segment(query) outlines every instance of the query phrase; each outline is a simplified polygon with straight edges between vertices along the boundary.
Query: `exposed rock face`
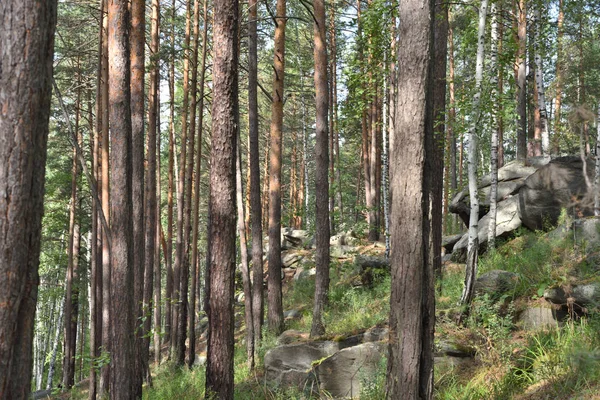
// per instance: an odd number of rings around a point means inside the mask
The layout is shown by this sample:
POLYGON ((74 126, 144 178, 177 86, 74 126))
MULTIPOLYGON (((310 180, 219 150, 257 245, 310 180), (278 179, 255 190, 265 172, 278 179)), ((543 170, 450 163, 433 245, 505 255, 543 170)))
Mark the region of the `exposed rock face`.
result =
POLYGON ((556 311, 547 307, 527 307, 521 314, 517 322, 524 330, 531 331, 535 331, 553 328, 558 326, 558 322, 556 318, 556 311))
POLYGON ((562 208, 566 208, 570 215, 577 217, 593 215, 593 199, 586 182, 586 173, 590 183, 593 183, 595 163, 591 158, 586 160, 586 166, 584 175, 584 163, 580 157, 569 156, 555 159, 529 176, 525 181, 524 185, 519 192, 519 211, 524 225, 532 230, 543 229, 556 224, 562 208))
POLYGON ((518 275, 511 272, 500 270, 493 270, 479 276, 475 283, 475 292, 479 295, 487 294, 493 297, 500 296, 515 287, 518 279, 518 275))
POLYGON ((596 308, 600 306, 600 283, 594 281, 593 283, 585 284, 572 287, 570 290, 566 290, 562 287, 545 289, 544 298, 551 303, 565 307, 575 307, 579 309, 592 307, 596 308))
POLYGON ((267 381, 282 386, 296 386, 303 389, 311 370, 313 362, 332 355, 339 350, 337 343, 327 341, 325 342, 312 342, 283 345, 272 349, 266 353, 264 361, 267 381))
MULTIPOLYGON (((518 210, 518 196, 511 196, 507 199, 499 203, 497 207, 496 224, 496 237, 502 237, 512 232, 521 226, 521 221, 518 210)), ((490 217, 489 213, 479 220, 478 227, 478 236, 480 245, 486 243, 488 239, 489 226, 491 217, 490 217)), ((453 247, 453 253, 457 254, 462 253, 466 254, 466 250, 468 243, 468 233, 465 233, 462 237, 453 247)))
POLYGON ((335 398, 358 398, 360 394, 362 384, 373 380, 377 371, 384 352, 383 345, 375 343, 365 343, 363 344, 346 348, 339 351, 314 366, 312 372, 312 378, 316 384, 313 387, 335 398))

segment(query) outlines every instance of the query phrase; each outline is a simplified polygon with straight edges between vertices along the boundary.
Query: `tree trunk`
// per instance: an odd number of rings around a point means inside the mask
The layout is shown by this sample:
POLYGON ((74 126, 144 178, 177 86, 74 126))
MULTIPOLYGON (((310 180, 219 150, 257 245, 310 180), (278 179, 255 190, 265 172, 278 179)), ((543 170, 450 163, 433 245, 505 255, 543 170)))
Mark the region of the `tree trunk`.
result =
POLYGON ((441 251, 442 247, 443 205, 444 152, 446 105, 446 76, 448 32, 448 10, 446 5, 442 3, 436 3, 435 10, 433 49, 434 62, 432 68, 432 97, 431 102, 433 106, 431 123, 433 123, 432 129, 434 134, 432 157, 428 158, 432 167, 430 200, 431 208, 431 241, 430 255, 435 275, 441 279, 442 272, 441 251))
MULTIPOLYGON (((142 316, 143 325, 140 357, 143 370, 139 372, 144 380, 149 374, 149 355, 152 303, 154 287, 154 279, 159 279, 160 270, 158 267, 158 274, 154 273, 156 269, 155 263, 160 263, 155 250, 158 246, 157 233, 157 226, 159 219, 157 198, 159 194, 157 190, 157 135, 159 137, 157 121, 160 101, 158 97, 159 77, 159 0, 152 0, 150 58, 150 73, 149 84, 147 152, 146 150, 147 164, 145 194, 146 207, 145 216, 145 261, 142 316)), ((160 317, 155 323, 155 330, 160 329, 160 317)), ((160 307, 160 303, 156 303, 154 308, 160 307)))
POLYGON ((315 258, 316 270, 315 293, 313 312, 313 317, 310 336, 315 337, 323 335, 326 331, 323 319, 323 311, 328 298, 329 280, 330 242, 328 196, 329 190, 327 168, 329 155, 327 142, 328 136, 328 97, 326 31, 325 5, 324 0, 313 0, 315 18, 314 29, 314 48, 315 70, 314 74, 316 106, 316 140, 315 149, 316 169, 315 188, 316 224, 315 228, 316 250, 315 258))
MULTIPOLYGON (((490 217, 488 231, 488 249, 495 249, 496 229, 497 203, 498 175, 498 160, 499 134, 498 113, 496 108, 491 108, 491 144, 490 167, 491 182, 490 191, 490 206, 489 215, 490 217)), ((497 78, 501 68, 498 63, 498 38, 499 34, 498 29, 498 20, 496 4, 492 3, 490 10, 491 18, 491 46, 490 50, 491 64, 491 98, 492 104, 499 104, 501 100, 500 94, 497 89, 498 80, 497 78)))
MULTIPOLYGON (((478 43, 477 51, 475 83, 475 90, 473 102, 473 115, 471 124, 468 131, 469 139, 468 165, 470 204, 470 216, 468 236, 467 262, 464 288, 461 298, 461 304, 469 307, 474 293, 474 284, 477 273, 478 249, 479 245, 478 236, 479 204, 477 185, 477 137, 481 119, 480 103, 482 88, 484 55, 485 23, 487 11, 488 0, 482 0, 479 12, 478 43)), ((459 315, 459 321, 463 318, 465 314, 459 315)))
MULTIPOLYGON (((102 210, 107 221, 110 225, 110 196, 109 133, 109 100, 108 63, 108 0, 104 0, 104 6, 105 12, 102 23, 103 27, 102 72, 102 135, 101 152, 102 210)), ((102 308, 102 352, 110 353, 111 346, 110 333, 111 319, 111 257, 109 243, 111 233, 104 228, 102 234, 102 308)), ((102 367, 100 379, 99 392, 100 397, 107 397, 109 392, 110 371, 111 367, 108 363, 102 367)))
POLYGON ((282 150, 283 111, 284 93, 285 55, 286 0, 277 0, 275 21, 276 25, 274 43, 274 68, 272 112, 272 117, 270 129, 269 197, 269 243, 268 266, 268 321, 269 329, 277 335, 283 331, 283 317, 281 267, 281 172, 282 150))
POLYGON ((56 22, 56 1, 25 0, 0 2, 0 20, 4 22, 0 33, 0 47, 2 54, 0 58, 0 128, 0 213, 0 278, 4 284, 0 293, 0 381, 0 398, 15 399, 27 399, 31 388, 34 323, 39 279, 38 274, 45 173, 45 167, 53 65, 54 34, 56 22))
POLYGON ((563 40, 564 30, 563 26, 564 22, 564 0, 559 0, 558 9, 557 32, 556 57, 556 80, 555 93, 554 116, 554 125, 553 129, 554 133, 552 142, 552 147, 551 151, 555 154, 559 154, 560 150, 560 136, 562 132, 561 113, 564 66, 563 53, 563 40))
POLYGON ((600 104, 597 111, 597 130, 596 153, 595 175, 594 208, 594 215, 599 218, 600 214, 600 104))
POLYGON ((431 47, 434 13, 433 2, 426 0, 412 0, 399 3, 399 17, 401 21, 409 20, 412 24, 401 24, 399 34, 397 114, 394 133, 390 139, 391 237, 391 247, 392 289, 390 301, 390 335, 387 374, 387 398, 392 399, 433 399, 433 324, 435 312, 433 301, 433 269, 429 259, 430 227, 428 216, 430 211, 429 198, 431 187, 431 172, 426 167, 433 145, 432 123, 427 123, 428 114, 432 108, 430 86, 432 68, 431 47))
POLYGON ((545 98, 545 93, 543 83, 543 65, 541 53, 542 39, 542 21, 541 4, 534 4, 534 12, 535 20, 534 24, 535 28, 535 39, 534 46, 535 56, 535 84, 537 91, 537 107, 539 110, 541 141, 541 153, 543 157, 549 157, 550 153, 550 142, 548 126, 548 119, 545 98))
POLYGON ((246 334, 246 345, 248 361, 248 365, 252 370, 254 367, 254 334, 252 298, 252 289, 250 279, 250 273, 248 259, 248 251, 245 224, 244 196, 243 193, 241 155, 239 134, 237 138, 236 171, 236 191, 237 213, 237 228, 240 242, 241 270, 243 283, 245 314, 246 334))
MULTIPOLYGON (((101 234, 99 220, 98 204, 91 200, 91 246, 90 279, 91 297, 90 308, 90 368, 88 398, 92 400, 96 400, 97 390, 97 371, 94 367, 95 359, 100 356, 102 329, 102 285, 101 234)), ((99 25, 100 23, 98 46, 98 64, 96 82, 96 124, 93 123, 91 100, 89 100, 89 117, 90 131, 94 134, 92 152, 92 173, 97 185, 97 190, 101 193, 100 172, 100 134, 102 127, 102 66, 103 30, 102 23, 104 11, 104 1, 100 1, 99 25)))
POLYGON ((141 397, 141 388, 144 376, 145 365, 148 361, 144 359, 144 345, 146 341, 143 337, 144 333, 143 327, 139 326, 145 312, 143 307, 144 293, 144 273, 145 251, 144 237, 145 233, 144 222, 144 151, 144 126, 145 104, 144 91, 145 55, 145 0, 131 0, 130 8, 131 16, 130 46, 131 50, 131 80, 130 84, 131 90, 132 148, 137 150, 132 153, 133 168, 132 172, 133 232, 133 259, 134 289, 133 298, 134 304, 135 353, 136 359, 134 394, 136 398, 141 397))
POLYGON ((517 84, 518 99, 517 112, 519 119, 517 131, 517 160, 525 161, 527 154, 527 107, 526 84, 526 57, 527 35, 526 24, 527 26, 526 9, 525 0, 518 0, 517 6, 518 10, 518 45, 516 65, 518 65, 517 84))
MULTIPOLYGON (((189 343, 189 351, 188 366, 192 368, 195 358, 195 340, 196 292, 198 260, 199 215, 200 186, 202 151, 202 137, 204 109, 204 86, 206 71, 207 43, 208 21, 208 7, 207 0, 205 0, 203 8, 203 23, 202 50, 202 59, 200 71, 200 78, 198 102, 198 114, 199 118, 198 125, 198 136, 196 164, 196 179, 194 183, 194 190, 195 194, 193 211, 192 242, 192 250, 191 265, 193 269, 192 280, 192 284, 190 296, 189 343)), ((195 131, 190 133, 195 135, 195 131)), ((197 56, 193 59, 197 60, 197 56)))
POLYGON ((209 209, 210 213, 209 242, 210 263, 207 267, 208 277, 207 312, 209 321, 206 378, 206 394, 220 400, 233 400, 234 317, 233 306, 234 301, 235 243, 235 229, 236 207, 234 200, 235 196, 235 173, 236 139, 238 132, 239 115, 238 100, 238 0, 215 0, 214 7, 213 47, 220 50, 214 53, 213 69, 212 136, 209 209))
POLYGON ((179 328, 180 320, 183 313, 183 300, 181 292, 182 271, 187 264, 185 260, 186 255, 185 250, 186 245, 184 229, 184 223, 186 207, 186 162, 188 142, 188 121, 189 99, 189 88, 190 56, 189 52, 191 31, 191 6, 188 0, 186 15, 186 30, 184 43, 183 78, 183 101, 181 115, 181 145, 179 171, 177 193, 177 230, 175 259, 173 275, 173 296, 172 300, 174 307, 172 312, 170 357, 177 365, 183 365, 183 361, 179 358, 182 350, 181 345, 179 328))
POLYGON ((251 216, 253 284, 252 290, 253 296, 253 322, 255 350, 259 348, 262 337, 262 328, 264 317, 263 282, 262 216, 260 182, 259 128, 258 121, 257 56, 257 43, 258 39, 257 32, 257 0, 249 0, 248 32, 248 109, 249 141, 250 199, 251 205, 250 212, 251 216))
POLYGON ((110 159, 112 172, 110 177, 111 191, 110 201, 111 205, 111 279, 110 304, 112 310, 120 310, 111 314, 110 333, 111 353, 110 392, 112 399, 132 399, 137 392, 135 375, 135 342, 133 337, 136 307, 133 302, 134 256, 133 240, 132 169, 132 126, 130 102, 131 96, 130 88, 129 17, 127 1, 110 0, 108 10, 108 19, 109 93, 109 112, 111 124, 111 150, 110 159))
MULTIPOLYGON (((158 130, 156 137, 157 142, 156 147, 157 151, 156 182, 156 226, 154 254, 154 333, 153 341, 154 353, 154 363, 159 366, 161 359, 161 335, 164 331, 161 326, 162 314, 162 295, 161 291, 162 287, 162 279, 160 257, 161 243, 163 246, 163 252, 166 260, 166 242, 162 231, 161 212, 161 195, 162 191, 161 186, 161 162, 160 151, 161 147, 160 116, 160 103, 157 102, 157 119, 156 123, 158 130)), ((154 5, 156 9, 156 18, 157 30, 160 30, 160 23, 159 0, 153 0, 153 13, 155 12, 154 5)), ((156 98, 160 100, 160 74, 157 77, 157 85, 156 98)))
MULTIPOLYGON (((59 312, 58 319, 56 325, 56 330, 52 353, 49 363, 48 373, 47 377, 46 390, 52 389, 52 385, 55 371, 55 367, 58 348, 60 341, 60 330, 62 326, 63 317, 64 313, 65 303, 64 301, 59 312)), ((23 399, 27 399, 30 397, 20 397, 23 399)))
MULTIPOLYGON (((77 215, 79 206, 77 186, 78 166, 77 151, 74 146, 72 158, 71 197, 69 209, 69 230, 68 261, 66 276, 66 294, 64 336, 63 359, 63 387, 69 390, 74 384, 75 368, 76 344, 78 313, 78 285, 77 280, 79 259, 80 229, 77 215)), ((78 68, 78 76, 77 80, 78 86, 75 105, 75 133, 77 140, 81 146, 81 138, 79 128, 81 97, 81 80, 79 76, 80 71, 78 68)), ((79 68, 79 59, 77 67, 79 68)))
POLYGON ((174 175, 175 139, 175 0, 173 0, 171 7, 171 55, 169 69, 170 112, 169 127, 169 149, 168 172, 167 213, 167 248, 166 261, 167 259, 166 290, 165 331, 165 343, 171 343, 171 336, 173 304, 173 205, 174 175))

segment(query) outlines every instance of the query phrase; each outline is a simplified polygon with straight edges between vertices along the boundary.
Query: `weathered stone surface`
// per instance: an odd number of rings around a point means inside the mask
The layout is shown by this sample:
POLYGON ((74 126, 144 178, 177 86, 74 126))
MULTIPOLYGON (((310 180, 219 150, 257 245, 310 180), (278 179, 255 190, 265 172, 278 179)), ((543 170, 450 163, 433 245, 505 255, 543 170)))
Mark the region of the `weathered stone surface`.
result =
POLYGON ((282 263, 283 267, 287 268, 291 267, 295 265, 302 260, 303 256, 303 255, 297 252, 293 251, 285 251, 287 252, 282 252, 282 263))
POLYGON ((316 268, 305 269, 304 267, 300 267, 296 269, 296 272, 293 279, 296 281, 300 281, 308 278, 313 277, 316 275, 316 268))
POLYGON ((600 307, 600 283, 596 282, 574 286, 568 291, 560 287, 556 288, 547 288, 544 293, 544 298, 548 301, 553 304, 564 306, 574 305, 580 307, 600 307))
POLYGON ((330 251, 330 257, 333 258, 346 258, 357 251, 357 248, 353 246, 345 245, 342 245, 338 246, 331 246, 330 251))
POLYGON ((473 357, 477 351, 475 349, 467 345, 462 344, 451 340, 441 340, 435 344, 435 351, 434 355, 437 357, 443 357, 445 356, 462 358, 469 357, 473 357))
POLYGON ((572 226, 574 242, 579 246, 585 248, 588 253, 598 249, 600 246, 600 220, 595 218, 588 218, 586 219, 579 219, 574 221, 572 226))
POLYGON ((339 350, 337 343, 326 341, 328 342, 319 342, 301 343, 279 346, 272 349, 267 352, 264 359, 265 369, 265 377, 268 382, 278 385, 287 386, 295 386, 303 388, 305 383, 312 368, 312 363, 316 361, 332 355, 339 350))
MULTIPOLYGON (((522 223, 520 217, 519 218, 518 196, 513 196, 508 199, 498 204, 496 219, 496 237, 498 238, 506 236, 520 227, 522 223)), ((489 226, 491 217, 489 213, 479 220, 478 227, 478 237, 480 246, 487 243, 488 238, 489 226)), ((457 253, 459 252, 466 253, 466 249, 468 244, 468 233, 465 233, 459 241, 453 246, 453 253, 457 253)))
POLYGON ((514 288, 518 280, 518 275, 511 272, 500 270, 493 270, 479 276, 475 283, 475 294, 480 295, 487 294, 491 296, 498 296, 509 291, 514 288))
MULTIPOLYGON (((526 178, 532 174, 543 164, 543 160, 528 159, 527 164, 517 161, 510 162, 498 170, 498 190, 497 199, 499 202, 508 197, 517 193, 523 185, 526 178)), ((449 205, 449 211, 459 216, 467 227, 469 223, 470 209, 469 190, 466 188, 455 195, 449 205)), ((478 187, 478 195, 480 202, 480 219, 488 212, 490 201, 490 197, 491 175, 486 175, 480 181, 478 187)))
POLYGON ((278 346, 291 344, 297 342, 301 342, 306 341, 309 337, 309 333, 296 330, 286 330, 278 337, 276 342, 278 346))
POLYGON ((445 250, 447 254, 451 253, 456 243, 462 239, 465 234, 465 232, 461 232, 463 233, 448 236, 444 236, 442 239, 442 246, 445 250))
POLYGON ((284 312, 284 319, 288 320, 291 319, 298 319, 302 318, 302 314, 299 310, 293 309, 292 310, 288 310, 284 312))
POLYGON ((569 156, 555 159, 535 172, 525 180, 524 186, 519 190, 519 213, 524 225, 530 229, 535 230, 544 229, 556 224, 562 209, 566 209, 570 215, 577 217, 593 215, 593 198, 588 192, 585 175, 593 182, 595 161, 591 158, 586 159, 586 175, 583 167, 584 163, 580 157, 569 156))
POLYGON ((556 312, 550 308, 546 307, 528 307, 519 316, 517 323, 522 329, 529 331, 535 331, 553 328, 558 326, 558 322, 555 317, 556 312))
POLYGON ((383 352, 382 346, 375 343, 365 343, 360 345, 347 348, 341 350, 317 364, 313 369, 313 379, 316 379, 318 389, 335 398, 359 398, 362 383, 371 381, 375 378, 382 356, 383 352))

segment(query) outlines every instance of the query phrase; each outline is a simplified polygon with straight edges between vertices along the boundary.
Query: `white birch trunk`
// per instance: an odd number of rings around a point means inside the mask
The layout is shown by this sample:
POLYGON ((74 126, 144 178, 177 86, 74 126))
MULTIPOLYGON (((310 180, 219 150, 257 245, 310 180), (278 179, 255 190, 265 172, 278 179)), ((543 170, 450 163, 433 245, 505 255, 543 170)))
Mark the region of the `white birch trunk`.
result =
POLYGON ((48 374, 47 379, 46 390, 52 390, 52 383, 54 375, 58 348, 61 336, 61 331, 62 323, 64 312, 65 304, 65 300, 63 300, 63 304, 60 308, 58 319, 56 326, 56 330, 51 359, 50 360, 48 374))
POLYGON ((541 54, 541 14, 541 5, 534 2, 534 6, 535 28, 535 42, 534 46, 535 50, 534 58, 535 64, 535 82, 538 92, 538 98, 540 117, 541 132, 542 138, 542 157, 549 158, 550 145, 548 123, 548 119, 543 81, 543 66, 541 54))
MULTIPOLYGON (((497 202, 498 174, 498 123, 497 108, 492 106, 491 113, 491 123, 492 127, 491 144, 490 171, 491 176, 490 197, 490 210, 488 215, 490 216, 488 235, 488 248, 495 249, 496 230, 497 202)), ((491 79, 492 104, 497 104, 499 99, 498 84, 498 27, 496 4, 493 2, 490 8, 491 20, 491 79)))
POLYGON ((468 182, 470 198, 470 216, 468 236, 468 250, 465 281, 464 289, 461 298, 461 304, 468 305, 472 299, 475 279, 477 271, 478 248, 479 246, 478 235, 479 205, 477 187, 477 135, 481 117, 480 107, 481 91, 483 74, 485 24, 488 4, 488 0, 482 0, 479 12, 477 57, 476 62, 476 84, 475 93, 473 101, 473 116, 468 134, 469 145, 468 164, 468 182))

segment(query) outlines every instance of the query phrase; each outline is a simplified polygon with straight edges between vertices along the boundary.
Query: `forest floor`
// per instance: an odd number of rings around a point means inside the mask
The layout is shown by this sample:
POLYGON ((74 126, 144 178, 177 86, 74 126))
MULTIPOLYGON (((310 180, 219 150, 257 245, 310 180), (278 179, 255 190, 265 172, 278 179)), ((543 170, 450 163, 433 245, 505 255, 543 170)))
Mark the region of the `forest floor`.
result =
MULTIPOLYGON (((458 364, 438 362, 435 373, 435 399, 473 399, 600 399, 600 317, 595 307, 588 309, 586 315, 564 321, 554 327, 537 328, 523 327, 520 317, 525 309, 549 307, 542 295, 546 287, 571 285, 598 279, 597 253, 584 252, 569 239, 553 239, 542 233, 520 232, 516 237, 500 245, 496 251, 485 254, 480 258, 479 275, 492 270, 502 270, 517 273, 518 279, 513 287, 498 296, 485 295, 476 297, 466 324, 459 326, 454 322, 464 278, 464 265, 449 263, 445 264, 441 288, 437 295, 436 343, 451 342, 473 350, 474 356, 458 364)), ((371 287, 357 286, 351 278, 354 263, 350 258, 336 260, 331 263, 330 301, 325 317, 327 339, 335 340, 372 327, 386 325, 389 313, 390 273, 377 273, 371 287)), ((263 360, 265 353, 276 345, 276 337, 266 333, 259 350, 259 358, 254 372, 249 369, 244 344, 243 305, 236 303, 237 322, 235 364, 235 398, 241 400, 299 400, 309 398, 299 390, 273 387, 265 382, 263 360)), ((153 387, 144 389, 144 399, 201 399, 204 392, 204 368, 176 369, 166 363, 153 370, 153 387)), ((299 310, 299 318, 286 320, 286 328, 308 333, 311 325, 312 302, 314 291, 314 279, 295 280, 287 279, 284 288, 284 310, 299 310)), ((361 395, 361 399, 383 400, 385 396, 385 363, 382 363, 375 380, 361 395)), ((379 244, 364 243, 357 249, 364 253, 383 253, 379 244)), ((62 398, 85 398, 85 393, 76 389, 62 398)), ((196 348, 203 350, 201 338, 196 348)))

